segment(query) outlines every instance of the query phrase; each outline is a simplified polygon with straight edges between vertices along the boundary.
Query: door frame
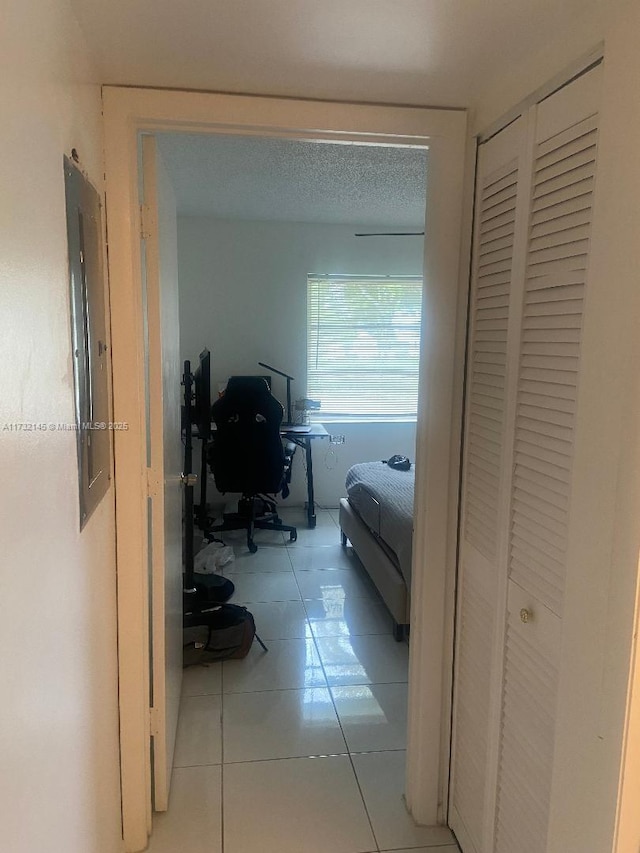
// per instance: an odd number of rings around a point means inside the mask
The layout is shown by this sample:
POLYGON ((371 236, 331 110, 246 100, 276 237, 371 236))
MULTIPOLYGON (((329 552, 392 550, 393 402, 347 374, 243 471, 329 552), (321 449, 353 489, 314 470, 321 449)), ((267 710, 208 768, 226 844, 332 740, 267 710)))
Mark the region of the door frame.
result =
POLYGON ((463 221, 464 186, 469 179, 465 110, 366 105, 211 93, 107 86, 103 88, 108 245, 111 306, 114 420, 128 424, 128 429, 115 433, 116 536, 121 771, 123 828, 126 851, 144 850, 151 830, 149 750, 149 595, 147 565, 147 485, 140 229, 138 135, 142 132, 222 133, 382 145, 429 147, 421 365, 416 457, 415 525, 414 531, 406 801, 417 823, 432 825, 446 820, 451 674, 458 503, 458 482, 467 281, 464 259, 468 253, 468 229, 463 221))
POLYGON ((152 748, 152 802, 154 811, 167 811, 177 730, 183 672, 182 665, 182 550, 183 542, 181 509, 183 501, 183 447, 180 434, 181 398, 179 383, 182 371, 180 363, 177 264, 177 223, 175 196, 154 135, 146 134, 141 139, 142 198, 144 234, 142 238, 147 319, 148 375, 147 407, 149 422, 147 455, 149 484, 148 495, 150 560, 149 565, 151 614, 149 619, 151 656, 149 697, 153 707, 152 748))

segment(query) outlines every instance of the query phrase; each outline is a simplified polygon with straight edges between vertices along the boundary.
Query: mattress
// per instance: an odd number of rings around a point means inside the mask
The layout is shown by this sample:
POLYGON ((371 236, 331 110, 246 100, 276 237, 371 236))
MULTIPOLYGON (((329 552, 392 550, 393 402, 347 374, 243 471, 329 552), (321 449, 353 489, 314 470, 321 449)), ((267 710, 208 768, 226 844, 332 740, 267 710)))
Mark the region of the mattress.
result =
POLYGON ((396 561, 408 587, 410 588, 413 529, 413 516, 415 472, 413 464, 408 471, 396 470, 381 462, 370 462, 353 465, 347 473, 346 484, 349 503, 380 542, 395 555, 396 561))

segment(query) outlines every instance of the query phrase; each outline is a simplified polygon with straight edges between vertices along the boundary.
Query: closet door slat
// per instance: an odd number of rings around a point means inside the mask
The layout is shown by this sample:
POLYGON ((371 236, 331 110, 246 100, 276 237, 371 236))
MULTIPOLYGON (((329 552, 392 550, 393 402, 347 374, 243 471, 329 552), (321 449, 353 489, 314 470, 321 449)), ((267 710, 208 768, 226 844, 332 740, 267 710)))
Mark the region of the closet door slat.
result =
MULTIPOLYGON (((591 223, 592 193, 583 193, 582 180, 586 172, 592 177, 596 171, 597 129, 594 116, 538 144, 535 157, 533 185, 533 206, 550 185, 576 188, 581 213, 550 215, 545 221, 543 235, 535 227, 530 228, 522 324, 524 332, 520 359, 515 431, 514 480, 523 491, 542 489, 569 500, 580 353, 579 342, 582 320, 591 223), (549 445, 550 430, 563 428, 561 439, 552 449, 549 445), (535 354, 526 349, 535 343, 535 354)), ((527 506, 514 503, 512 510, 510 575, 540 592, 542 603, 561 616, 565 574, 560 570, 551 586, 549 575, 537 577, 538 565, 545 570, 549 559, 548 536, 537 515, 529 515, 527 506), (514 548, 523 546, 515 531, 527 530, 527 572, 523 574, 521 557, 515 566, 514 548)), ((554 538, 554 560, 563 567, 566 544, 566 530, 554 538)))
POLYGON ((487 232, 479 232, 476 250, 476 269, 472 323, 471 360, 467 454, 467 465, 480 467, 493 477, 494 491, 490 498, 485 492, 476 490, 476 480, 467 478, 465 493, 477 511, 466 517, 476 519, 481 507, 486 524, 483 533, 479 534, 477 528, 466 525, 465 538, 489 560, 495 559, 500 457, 493 449, 502 447, 502 425, 504 414, 504 383, 506 364, 506 345, 509 305, 508 283, 510 279, 512 262, 518 170, 513 162, 486 177, 482 185, 478 216, 481 223, 495 208, 497 199, 511 198, 511 220, 508 224, 507 242, 499 251, 499 260, 495 260, 495 253, 486 251, 487 232), (497 306, 495 293, 484 283, 487 273, 494 275, 496 265, 500 266, 506 281, 497 306), (478 334, 490 331, 497 333, 491 342, 501 345, 487 357, 483 339, 478 334), (489 441, 493 445, 489 453, 489 441))
POLYGON ((553 759, 555 710, 558 678, 557 651, 560 641, 560 619, 543 607, 534 604, 535 598, 510 581, 505 651, 498 794, 496 814, 495 853, 545 853, 553 759), (527 621, 523 621, 523 612, 527 613, 527 621))
POLYGON ((486 838, 493 811, 486 808, 490 801, 487 772, 492 724, 491 677, 495 656, 498 527, 505 496, 503 466, 507 340, 511 302, 511 286, 519 176, 518 158, 524 128, 521 120, 483 147, 479 163, 472 272, 463 477, 461 570, 458 585, 458 616, 453 727, 454 744, 450 798, 450 823, 466 841, 469 853, 488 853, 486 838))
POLYGON ((455 724, 456 740, 454 787, 451 801, 478 851, 482 850, 486 775, 486 761, 489 724, 489 699, 490 683, 484 668, 490 666, 493 640, 493 603, 488 597, 482 580, 472 571, 466 573, 464 594, 461 598, 459 618, 459 652, 456 675, 458 696, 455 724))

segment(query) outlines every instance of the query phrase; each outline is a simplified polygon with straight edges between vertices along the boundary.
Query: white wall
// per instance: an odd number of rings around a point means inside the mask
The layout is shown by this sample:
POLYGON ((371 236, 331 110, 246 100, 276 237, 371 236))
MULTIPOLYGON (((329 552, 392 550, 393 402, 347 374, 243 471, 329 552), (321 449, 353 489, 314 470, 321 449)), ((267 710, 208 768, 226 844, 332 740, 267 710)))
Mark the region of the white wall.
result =
MULTIPOLYGON (((493 76, 486 79, 470 105, 474 132, 481 132, 520 101, 564 71, 569 65, 595 49, 600 45, 613 24, 624 12, 625 6, 632 7, 636 0, 602 0, 598 3, 590 3, 571 28, 556 26, 552 37, 548 39, 535 51, 525 50, 522 61, 505 67, 501 66, 493 76)), ((543 12, 523 3, 519 15, 532 17, 543 12)), ((548 3, 545 12, 552 16, 562 3, 548 3)), ((498 41, 495 49, 500 50, 498 41)))
POLYGON ((2 393, 0 397, 0 515, 3 533, 0 572, 0 769, 0 849, 13 852, 60 851, 66 853, 114 853, 121 850, 119 785, 113 491, 109 491, 81 534, 78 528, 78 496, 75 436, 74 432, 27 432, 4 429, 8 423, 74 422, 64 191, 62 157, 75 146, 92 181, 100 189, 103 172, 100 92, 83 47, 84 42, 66 0, 23 0, 4 5, 0 31, 2 132, 0 139, 0 365, 2 393))
MULTIPOLYGON (((510 65, 508 69, 501 67, 493 78, 487 79, 471 105, 472 124, 475 132, 482 132, 520 101, 548 82, 582 57, 597 49, 616 21, 621 20, 626 11, 634 7, 636 0, 601 0, 585 4, 584 14, 580 15, 571 28, 556 27, 554 34, 540 49, 534 52, 528 51, 524 52, 522 62, 510 65)), ((537 11, 523 4, 519 14, 528 16, 535 15, 537 11)), ((548 7, 548 13, 553 14, 553 2, 548 7)))
MULTIPOLYGON (((256 363, 261 360, 297 377, 292 386, 292 399, 304 396, 306 375, 306 290, 308 273, 395 274, 422 274, 423 239, 419 237, 355 238, 355 232, 395 229, 294 223, 229 221, 196 217, 179 217, 180 326, 182 357, 195 361, 204 345, 212 351, 212 387, 215 395, 219 382, 225 382, 229 375, 266 372, 256 363)), ((329 449, 328 440, 316 440, 313 445, 315 497, 319 505, 336 506, 343 493, 346 470, 356 462, 387 458, 395 452, 415 457, 415 423, 333 423, 327 427, 331 433, 346 435, 346 444, 329 449)), ((294 461, 294 476, 289 504, 302 504, 306 496, 301 453, 294 461)), ((273 392, 285 403, 286 399, 285 380, 273 376, 273 392)))
MULTIPOLYGON (((577 850, 604 850, 599 833, 609 840, 619 803, 615 802, 621 769, 627 774, 617 853, 640 850, 640 729, 637 714, 629 729, 626 761, 622 761, 634 628, 637 630, 638 559, 640 554, 640 6, 636 1, 612 4, 606 32, 598 175, 595 194, 592 259, 586 306, 592 320, 585 325, 584 338, 593 348, 590 383, 584 383, 579 393, 589 408, 589 427, 576 447, 586 473, 576 488, 585 509, 583 534, 575 555, 584 601, 577 601, 576 621, 589 626, 591 638, 581 652, 598 654, 599 671, 592 678, 598 684, 600 707, 594 720, 586 720, 579 707, 582 699, 579 689, 573 691, 575 706, 565 709, 569 719, 565 727, 578 737, 587 722, 593 735, 588 754, 582 744, 570 743, 574 756, 585 755, 575 766, 580 774, 588 768, 598 782, 584 794, 575 811, 580 830, 574 837, 577 850), (582 726, 569 728, 571 716, 583 719, 582 726), (607 523, 607 537, 598 536, 598 524, 607 523)), ((577 666, 576 685, 589 684, 577 666)))

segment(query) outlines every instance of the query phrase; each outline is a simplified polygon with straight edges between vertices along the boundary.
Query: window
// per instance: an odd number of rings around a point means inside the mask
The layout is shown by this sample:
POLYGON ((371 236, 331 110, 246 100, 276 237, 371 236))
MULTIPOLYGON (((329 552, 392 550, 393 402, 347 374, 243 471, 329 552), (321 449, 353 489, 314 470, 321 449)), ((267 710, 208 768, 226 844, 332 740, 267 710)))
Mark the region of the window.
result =
POLYGON ((421 315, 422 281, 420 277, 379 277, 320 275, 308 275, 308 318, 307 393, 310 398, 321 400, 322 420, 340 419, 377 420, 416 419, 417 405, 421 315))

